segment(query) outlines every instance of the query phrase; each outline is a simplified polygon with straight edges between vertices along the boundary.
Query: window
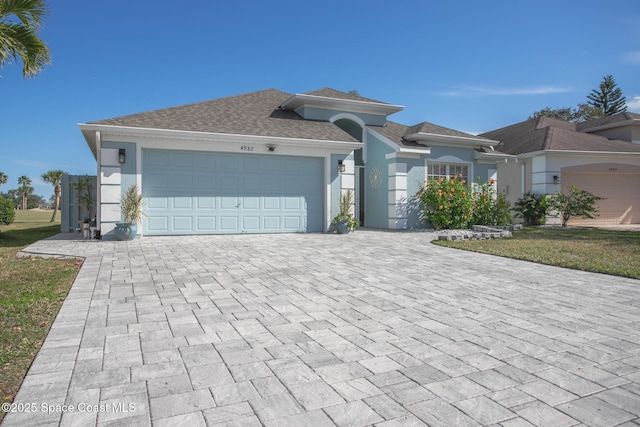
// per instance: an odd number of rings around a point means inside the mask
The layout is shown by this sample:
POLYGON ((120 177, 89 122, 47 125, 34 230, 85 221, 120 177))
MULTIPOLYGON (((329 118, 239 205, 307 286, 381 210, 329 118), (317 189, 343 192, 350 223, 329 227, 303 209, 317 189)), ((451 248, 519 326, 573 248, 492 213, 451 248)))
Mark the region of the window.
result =
POLYGON ((469 166, 467 165, 455 164, 433 163, 429 163, 427 166, 427 180, 436 180, 441 178, 449 179, 461 175, 463 180, 468 182, 469 166))

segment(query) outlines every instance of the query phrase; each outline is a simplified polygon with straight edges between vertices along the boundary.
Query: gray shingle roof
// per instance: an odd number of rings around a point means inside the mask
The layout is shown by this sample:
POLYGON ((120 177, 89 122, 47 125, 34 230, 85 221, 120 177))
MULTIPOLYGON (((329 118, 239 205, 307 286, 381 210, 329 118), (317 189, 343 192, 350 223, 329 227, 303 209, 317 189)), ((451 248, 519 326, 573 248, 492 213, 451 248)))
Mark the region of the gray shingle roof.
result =
MULTIPOLYGON (((243 135, 248 135, 302 139, 353 142, 359 141, 337 126, 327 121, 306 120, 293 111, 277 108, 293 95, 273 88, 250 93, 129 115, 90 122, 92 124, 128 127, 243 135)), ((482 138, 426 122, 410 127, 387 120, 386 126, 369 126, 399 146, 426 149, 424 145, 405 140, 404 136, 421 132, 449 136, 482 138)), ((342 92, 329 88, 325 88, 305 93, 307 95, 391 105, 354 94, 342 92)))
POLYGON ((478 136, 448 128, 437 125, 427 122, 423 122, 409 128, 405 135, 417 133, 421 133, 443 135, 448 136, 468 138, 487 139, 481 136, 478 136))
POLYGON ((640 120, 640 114, 636 113, 626 112, 625 113, 617 114, 611 116, 607 116, 583 122, 577 124, 577 129, 580 130, 593 128, 609 124, 617 123, 626 121, 631 120, 640 120))
POLYGON ((390 105, 387 103, 363 97, 358 94, 350 93, 346 92, 342 92, 331 88, 326 87, 321 89, 305 93, 305 95, 309 95, 340 99, 349 100, 368 102, 377 103, 379 104, 390 105))
POLYGON ((357 142, 352 136, 330 122, 306 120, 293 111, 283 111, 276 108, 292 95, 291 94, 274 89, 265 90, 207 101, 91 122, 91 124, 97 124, 130 127, 216 133, 249 135, 305 139, 357 142))
POLYGON ((546 117, 540 117, 485 133, 481 136, 502 142, 495 148, 505 153, 515 155, 544 150, 583 151, 606 152, 640 152, 640 145, 625 141, 613 140, 600 136, 577 131, 577 124, 546 117))

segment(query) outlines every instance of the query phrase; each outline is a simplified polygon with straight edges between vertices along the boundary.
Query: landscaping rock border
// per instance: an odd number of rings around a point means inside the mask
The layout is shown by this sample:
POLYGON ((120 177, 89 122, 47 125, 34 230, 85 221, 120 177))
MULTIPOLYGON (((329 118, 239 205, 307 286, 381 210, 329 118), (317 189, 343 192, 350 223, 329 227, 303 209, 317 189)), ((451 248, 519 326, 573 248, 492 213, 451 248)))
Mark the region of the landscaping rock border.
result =
POLYGON ((508 238, 512 237, 512 231, 522 229, 522 225, 500 226, 486 226, 474 225, 471 230, 444 230, 438 231, 439 235, 438 240, 460 241, 463 240, 480 240, 487 239, 508 238))

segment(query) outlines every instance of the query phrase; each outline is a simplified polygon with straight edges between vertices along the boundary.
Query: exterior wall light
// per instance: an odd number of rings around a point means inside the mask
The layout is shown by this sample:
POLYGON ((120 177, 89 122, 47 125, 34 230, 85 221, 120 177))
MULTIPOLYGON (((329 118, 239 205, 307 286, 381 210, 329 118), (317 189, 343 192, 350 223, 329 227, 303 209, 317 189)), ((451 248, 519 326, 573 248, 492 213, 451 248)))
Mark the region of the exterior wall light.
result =
POLYGON ((269 145, 268 144, 267 149, 270 152, 274 152, 276 150, 276 146, 274 145, 269 145))
POLYGON ((120 148, 118 154, 118 160, 120 164, 124 164, 126 160, 126 151, 124 148, 120 148))
POLYGON ((558 184, 560 181, 560 177, 558 175, 554 175, 553 178, 555 184, 558 184))
POLYGON ((343 164, 343 160, 338 160, 338 173, 344 173, 346 168, 344 162, 343 164))

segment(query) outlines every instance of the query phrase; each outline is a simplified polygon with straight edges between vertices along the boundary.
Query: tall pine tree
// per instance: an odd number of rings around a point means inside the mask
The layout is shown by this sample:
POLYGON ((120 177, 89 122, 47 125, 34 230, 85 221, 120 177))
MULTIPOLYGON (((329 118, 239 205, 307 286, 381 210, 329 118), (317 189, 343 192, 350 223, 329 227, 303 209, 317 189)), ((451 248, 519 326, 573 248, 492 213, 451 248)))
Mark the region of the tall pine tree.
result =
POLYGON ((627 111, 626 100, 622 93, 622 91, 618 88, 612 75, 606 75, 603 79, 599 86, 599 90, 594 89, 587 97, 588 99, 588 104, 601 111, 603 116, 609 116, 619 113, 623 113, 627 111))

